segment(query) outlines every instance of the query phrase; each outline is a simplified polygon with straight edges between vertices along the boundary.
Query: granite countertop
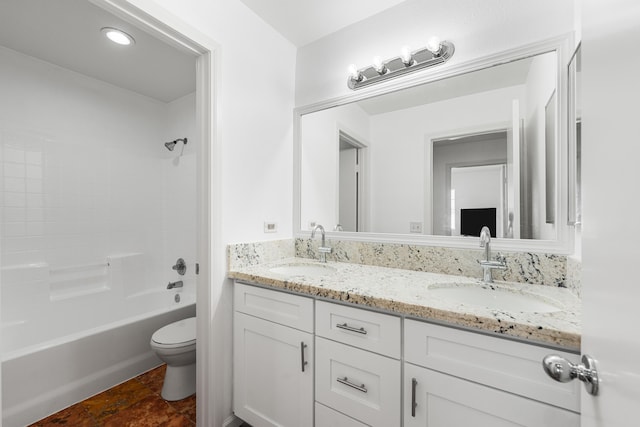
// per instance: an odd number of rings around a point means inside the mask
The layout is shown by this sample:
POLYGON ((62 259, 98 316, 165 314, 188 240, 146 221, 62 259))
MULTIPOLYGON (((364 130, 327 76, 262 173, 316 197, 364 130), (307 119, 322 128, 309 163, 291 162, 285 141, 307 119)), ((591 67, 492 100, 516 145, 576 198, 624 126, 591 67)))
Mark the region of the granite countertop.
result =
POLYGON ((501 282, 487 284, 478 279, 472 278, 382 267, 336 262, 321 263, 303 258, 289 258, 276 262, 245 267, 227 273, 230 278, 283 290, 359 305, 415 318, 424 319, 559 347, 569 350, 580 350, 580 300, 567 289, 548 286, 501 282), (540 305, 537 312, 527 305, 522 309, 504 310, 497 301, 487 304, 476 303, 478 296, 470 303, 455 302, 457 290, 464 292, 496 292, 497 297, 508 299, 512 296, 525 295, 532 299, 531 304, 540 305), (283 267, 300 266, 329 267, 328 272, 308 275, 279 273, 271 270, 283 267))

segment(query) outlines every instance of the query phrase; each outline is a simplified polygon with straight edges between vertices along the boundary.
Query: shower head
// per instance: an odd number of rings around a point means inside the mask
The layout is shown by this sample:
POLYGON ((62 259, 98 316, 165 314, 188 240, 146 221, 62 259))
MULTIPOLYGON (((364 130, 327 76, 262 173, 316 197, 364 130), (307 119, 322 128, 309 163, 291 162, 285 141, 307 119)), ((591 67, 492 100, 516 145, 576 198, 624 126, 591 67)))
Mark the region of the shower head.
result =
POLYGON ((170 151, 173 151, 175 147, 175 145, 179 142, 184 142, 182 143, 186 145, 187 143, 187 139, 186 137, 184 138, 180 138, 173 141, 167 142, 164 144, 166 148, 170 151))

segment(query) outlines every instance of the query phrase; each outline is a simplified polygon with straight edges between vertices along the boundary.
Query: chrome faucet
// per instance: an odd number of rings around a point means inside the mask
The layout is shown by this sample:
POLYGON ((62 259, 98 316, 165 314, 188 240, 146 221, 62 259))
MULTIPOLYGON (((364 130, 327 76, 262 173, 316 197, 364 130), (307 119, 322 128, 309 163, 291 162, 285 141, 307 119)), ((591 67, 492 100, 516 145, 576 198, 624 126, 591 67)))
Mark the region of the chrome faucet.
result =
POLYGON ((181 280, 179 281, 173 282, 169 282, 168 286, 167 284, 167 289, 179 288, 183 287, 183 281, 181 280))
POLYGON ((312 231, 311 235, 311 239, 313 239, 317 230, 320 230, 321 234, 321 244, 318 250, 320 254, 320 258, 321 262, 326 263, 326 254, 330 253, 332 252, 332 248, 326 246, 325 241, 325 231, 322 225, 318 224, 312 231))
POLYGON ((487 226, 483 226, 480 233, 480 247, 485 248, 485 259, 479 261, 480 264, 483 270, 483 282, 488 283, 493 283, 492 270, 495 269, 506 270, 506 261, 504 257, 498 255, 495 260, 491 260, 491 252, 490 248, 491 234, 489 229, 487 226))

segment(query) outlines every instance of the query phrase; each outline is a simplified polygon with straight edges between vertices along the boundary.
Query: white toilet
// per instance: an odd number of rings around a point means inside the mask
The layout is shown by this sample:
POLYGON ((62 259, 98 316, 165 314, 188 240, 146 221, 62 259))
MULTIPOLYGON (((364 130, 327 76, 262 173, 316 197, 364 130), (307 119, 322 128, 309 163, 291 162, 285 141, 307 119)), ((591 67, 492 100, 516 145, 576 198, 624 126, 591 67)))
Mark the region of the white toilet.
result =
POLYGON ((181 400, 195 393, 196 389, 196 318, 193 317, 174 322, 159 329, 152 336, 150 343, 152 349, 160 359, 166 363, 167 367, 161 394, 164 399, 170 401, 181 400))

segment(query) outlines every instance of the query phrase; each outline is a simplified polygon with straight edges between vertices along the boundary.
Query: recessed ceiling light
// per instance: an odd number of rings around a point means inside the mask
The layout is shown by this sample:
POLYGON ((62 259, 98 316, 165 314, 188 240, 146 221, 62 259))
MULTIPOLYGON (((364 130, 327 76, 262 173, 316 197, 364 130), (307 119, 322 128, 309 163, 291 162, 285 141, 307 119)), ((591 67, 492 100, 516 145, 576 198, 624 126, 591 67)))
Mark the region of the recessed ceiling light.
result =
POLYGON ((130 45, 136 43, 133 37, 119 29, 109 27, 105 27, 100 30, 105 36, 115 43, 122 45, 130 45))

